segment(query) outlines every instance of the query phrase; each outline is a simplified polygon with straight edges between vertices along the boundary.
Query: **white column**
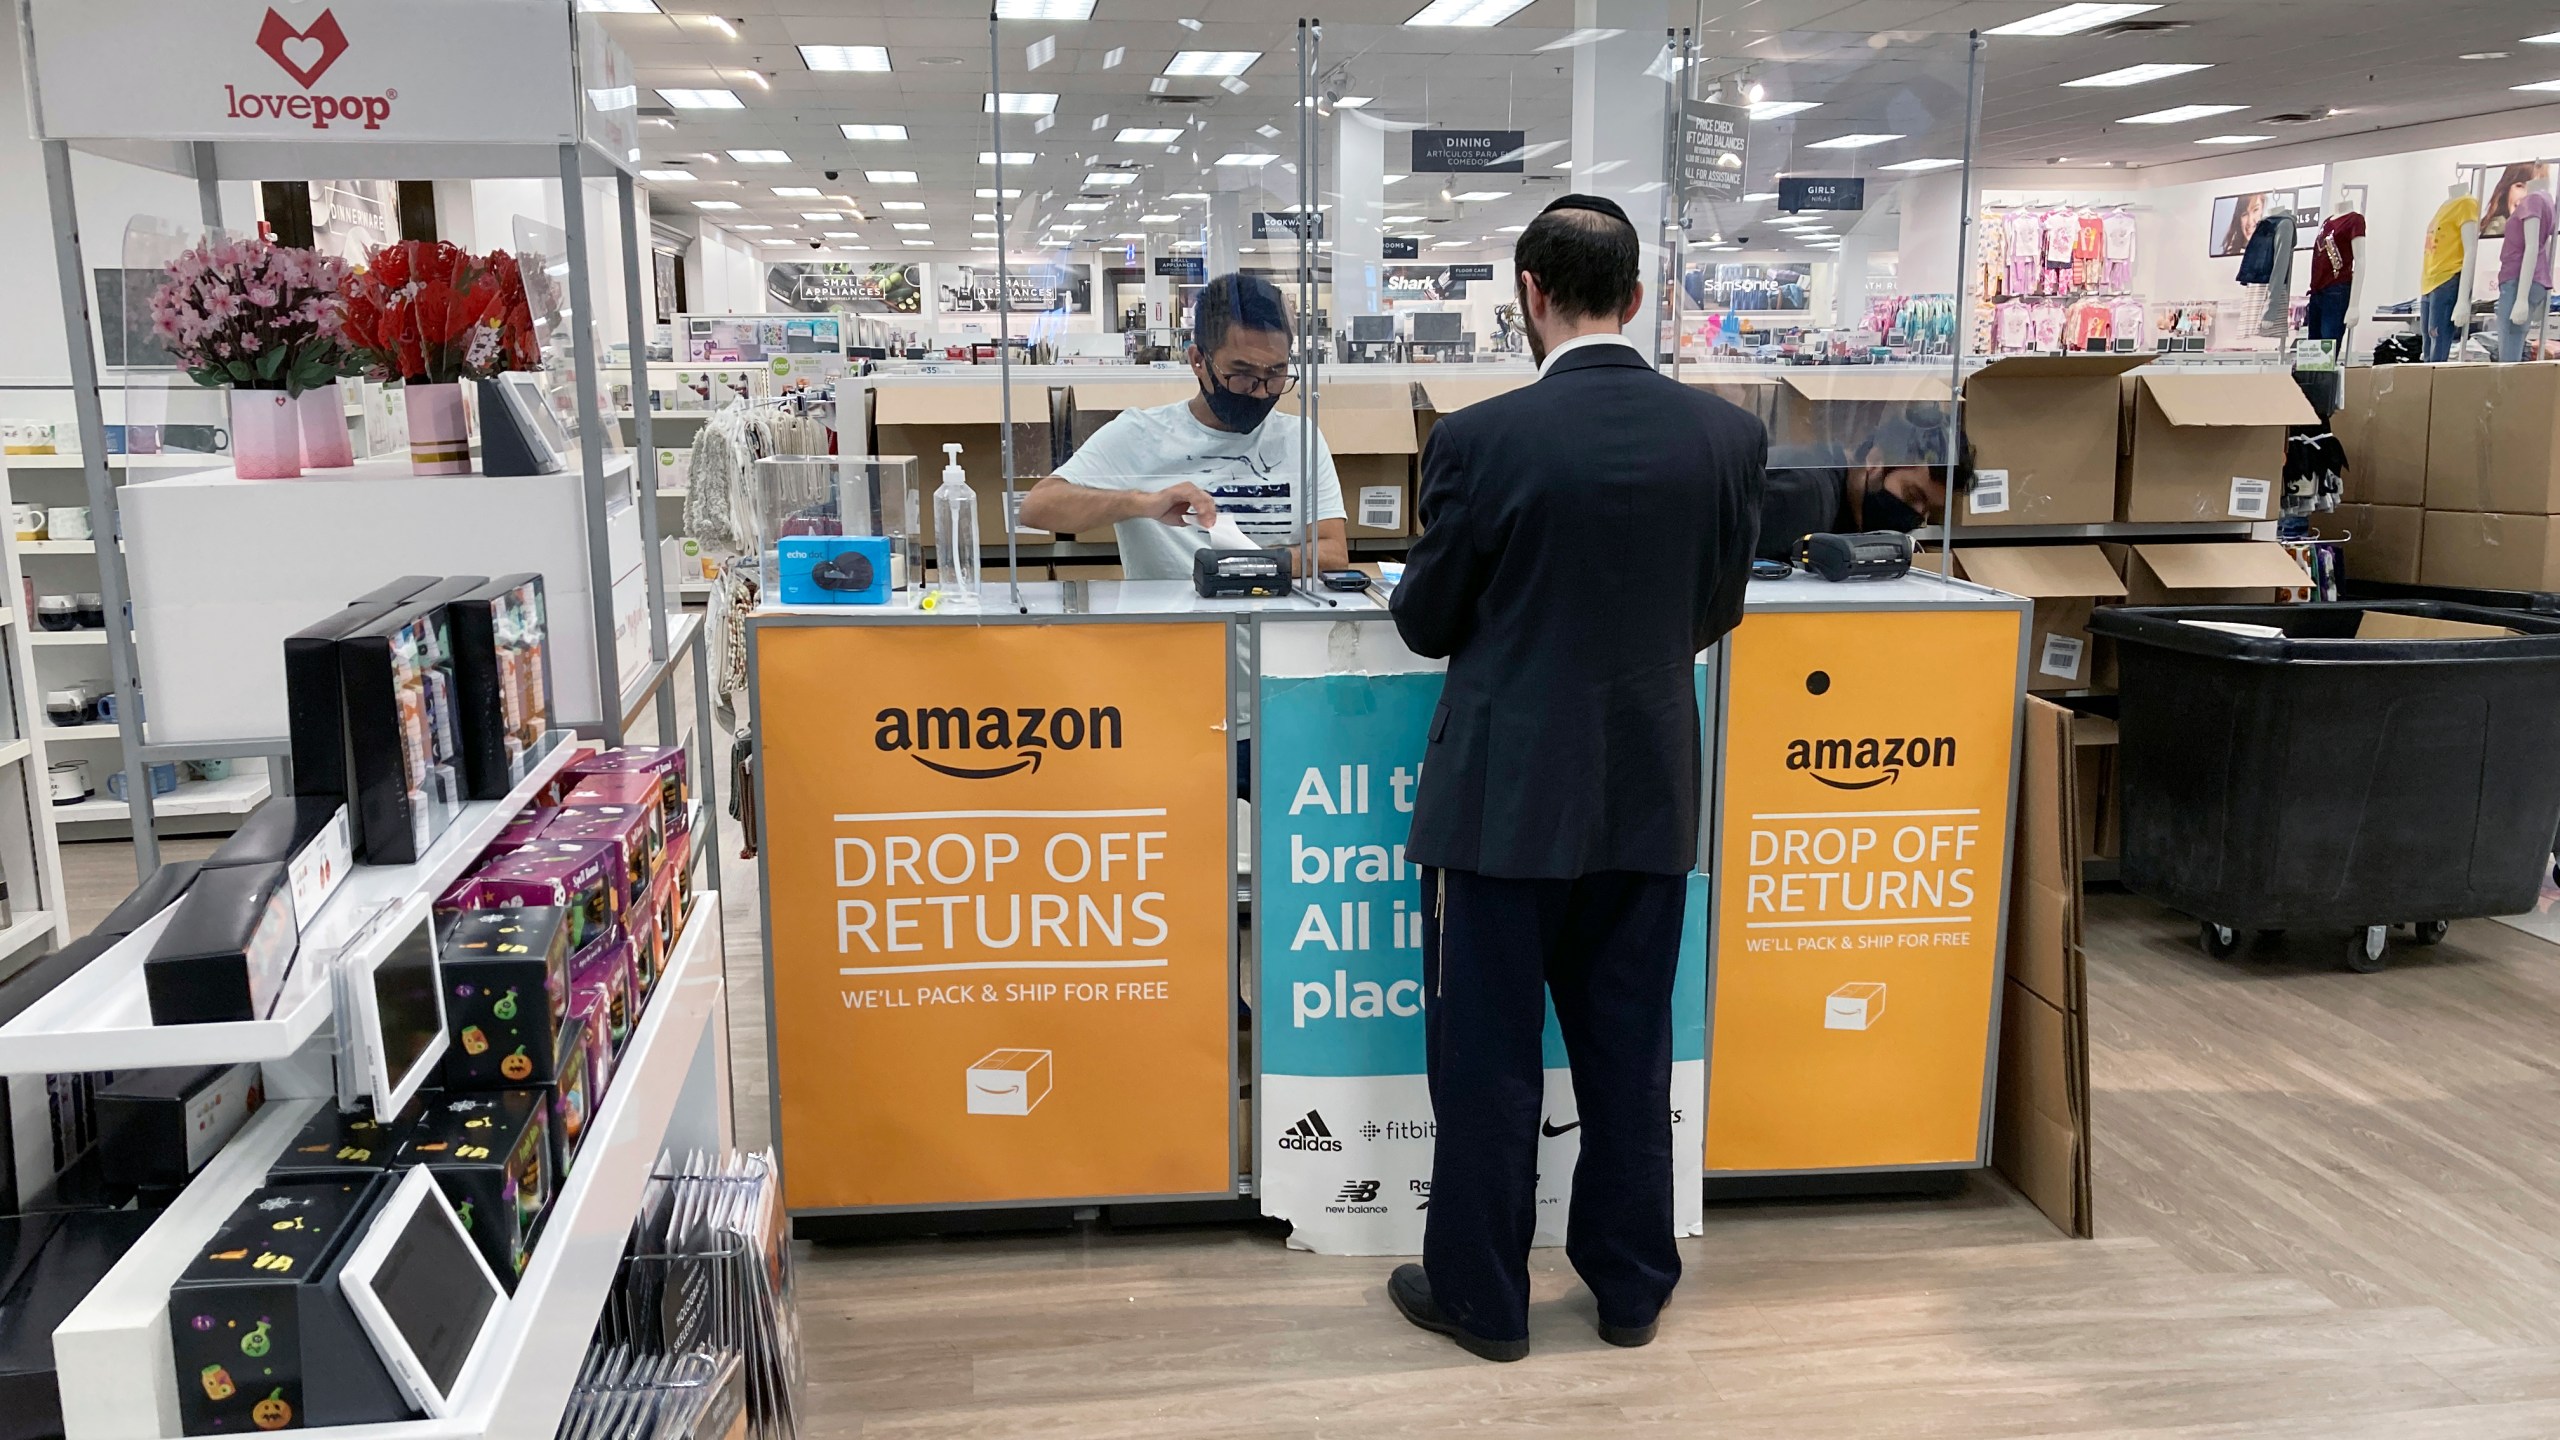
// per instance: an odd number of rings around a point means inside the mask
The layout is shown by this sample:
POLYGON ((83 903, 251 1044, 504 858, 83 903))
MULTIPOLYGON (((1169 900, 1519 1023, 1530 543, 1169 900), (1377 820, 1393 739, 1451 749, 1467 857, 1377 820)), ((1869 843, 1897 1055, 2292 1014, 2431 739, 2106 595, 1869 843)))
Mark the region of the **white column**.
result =
POLYGON ((1331 315, 1337 331, 1348 334, 1353 316, 1384 314, 1381 267, 1383 261, 1381 239, 1384 211, 1385 127, 1356 110, 1338 110, 1336 116, 1338 132, 1337 160, 1334 175, 1338 187, 1325 236, 1334 240, 1331 315))
POLYGON ((1206 253, 1207 275, 1212 278, 1238 270, 1238 245, 1246 238, 1248 222, 1242 193, 1234 190, 1221 190, 1213 193, 1208 206, 1209 231, 1206 253))
POLYGON ((1855 329, 1862 321, 1866 311, 1866 291, 1870 256, 1874 242, 1864 234, 1852 233, 1844 236, 1834 256, 1835 262, 1830 323, 1837 329, 1855 329))
POLYGON ((1155 262, 1159 255, 1176 255, 1180 253, 1169 248, 1160 249, 1150 240, 1142 253, 1141 264, 1145 267, 1144 292, 1147 307, 1146 324, 1148 328, 1170 327, 1178 323, 1178 315, 1174 307, 1175 287, 1172 278, 1157 274, 1155 262))
POLYGON ((1672 92, 1665 80, 1645 73, 1663 52, 1665 13, 1661 0, 1575 0, 1575 26, 1623 32, 1573 50, 1572 168, 1567 182, 1570 191, 1604 196, 1617 202, 1632 219, 1643 246, 1639 272, 1646 287, 1645 304, 1624 332, 1651 357, 1656 335, 1655 289, 1662 260, 1660 244, 1666 106, 1672 92))
POLYGON ((1960 225, 1966 206, 1961 172, 1947 172, 1908 178, 1899 187, 1898 289, 1907 294, 1952 294, 1956 291, 1960 265, 1960 225))

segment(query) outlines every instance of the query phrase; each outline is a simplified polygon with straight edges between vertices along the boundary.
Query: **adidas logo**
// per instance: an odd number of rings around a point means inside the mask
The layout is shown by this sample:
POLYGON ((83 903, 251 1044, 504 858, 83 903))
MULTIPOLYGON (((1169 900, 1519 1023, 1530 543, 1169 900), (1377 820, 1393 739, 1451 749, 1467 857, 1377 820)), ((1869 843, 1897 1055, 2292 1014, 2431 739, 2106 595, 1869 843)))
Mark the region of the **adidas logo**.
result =
POLYGON ((1311 1110, 1300 1120, 1283 1131, 1276 1142, 1279 1149, 1311 1152, 1337 1152, 1343 1149, 1342 1142, 1333 1136, 1319 1112, 1311 1110))

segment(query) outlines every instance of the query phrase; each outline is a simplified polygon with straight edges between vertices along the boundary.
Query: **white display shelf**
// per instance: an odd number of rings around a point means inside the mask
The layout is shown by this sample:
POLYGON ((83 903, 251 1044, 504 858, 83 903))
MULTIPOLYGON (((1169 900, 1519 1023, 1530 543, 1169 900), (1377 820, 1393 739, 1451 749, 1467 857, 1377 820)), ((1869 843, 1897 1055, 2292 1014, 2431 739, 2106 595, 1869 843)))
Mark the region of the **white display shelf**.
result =
POLYGON ((14 608, 0 607, 0 629, 16 623, 17 616, 14 608))
POLYGON ((94 555, 96 551, 94 539, 65 540, 41 539, 19 542, 20 553, 27 555, 94 555))
MULTIPOLYGON (((295 1056, 329 1019, 332 1008, 327 964, 307 963, 344 943, 377 907, 419 893, 441 895, 549 779, 587 747, 566 743, 550 752, 505 799, 470 804, 420 862, 403 866, 354 866, 331 900, 303 925, 303 961, 296 964, 270 1018, 258 1021, 160 1026, 151 1021, 142 965, 175 908, 154 917, 5 1025, 0 1025, 0 1075, 280 1061, 295 1056)), ((158 814, 182 814, 186 786, 174 795, 157 797, 158 814)), ((81 805, 57 807, 56 815, 75 819, 81 805)), ((121 817, 124 802, 108 801, 121 817)))
POLYGON ((28 633, 29 642, 37 647, 58 646, 104 646, 107 642, 107 632, 102 629, 51 631, 32 629, 28 633))
POLYGON ((35 910, 17 914, 12 924, 4 930, 0 930, 0 957, 13 957, 39 939, 48 935, 54 927, 57 917, 49 911, 35 910))
MULTIPOLYGON (((268 798, 271 786, 265 773, 248 773, 215 780, 182 781, 175 790, 154 796, 153 812, 158 819, 244 814, 268 798)), ((59 823, 128 820, 131 805, 102 791, 92 798, 71 804, 52 806, 52 813, 59 823)), ((114 727, 106 727, 112 736, 114 727)))
POLYGON ((33 745, 26 737, 0 744, 0 766, 14 764, 26 759, 32 754, 33 745))
MULTIPOLYGON (((452 1417, 311 1431, 340 1440, 552 1440, 660 1153, 728 1143, 720 1041, 715 1028, 724 982, 719 895, 699 893, 665 975, 639 1018, 565 1179, 556 1192, 535 1249, 478 1368, 464 1379, 452 1417)), ((226 1147, 53 1334, 68 1440, 173 1440, 181 1434, 166 1314, 168 1289, 232 1210, 262 1183, 265 1171, 321 1102, 273 1101, 226 1147)))
MULTIPOLYGON (((704 616, 688 612, 680 614, 671 613, 668 618, 668 658, 661 662, 650 662, 647 667, 623 692, 622 715, 626 731, 643 706, 647 704, 668 673, 685 658, 696 633, 706 621, 704 616)), ((644 638, 637 643, 645 647, 647 642, 644 638)))
MULTIPOLYGON (((110 469, 135 469, 174 470, 215 468, 229 464, 227 456, 187 453, 165 453, 146 455, 111 454, 106 458, 110 469)), ((9 469, 53 469, 76 470, 85 468, 85 457, 79 453, 57 454, 11 454, 1 458, 9 469)))
MULTIPOLYGON (((654 410, 649 412, 651 420, 707 420, 718 412, 710 409, 688 408, 689 409, 654 410)), ((623 420, 634 420, 639 412, 633 409, 626 408, 613 411, 616 418, 623 420)))
POLYGON ((119 740, 121 732, 117 724, 108 722, 60 725, 46 721, 44 733, 49 742, 72 740, 119 740))

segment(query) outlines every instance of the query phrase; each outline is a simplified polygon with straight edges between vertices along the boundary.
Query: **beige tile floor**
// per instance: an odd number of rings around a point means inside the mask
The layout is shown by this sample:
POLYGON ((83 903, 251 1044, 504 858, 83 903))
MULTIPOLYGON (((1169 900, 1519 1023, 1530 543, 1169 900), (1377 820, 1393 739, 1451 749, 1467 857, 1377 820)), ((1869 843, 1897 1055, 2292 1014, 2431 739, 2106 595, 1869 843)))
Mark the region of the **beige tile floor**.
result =
MULTIPOLYGON (((1342 1437, 1460 1434, 1595 1437, 2144 1437, 2148 1440, 2509 1440, 2560 1435, 2560 949, 2504 926, 2476 921, 2373 978, 2333 970, 2327 950, 2211 962, 2196 952, 2189 924, 2125 896, 2096 896, 2090 914, 2098 1240, 2070 1242, 1993 1178, 1947 1200, 1714 1207, 1655 1347, 1612 1351, 1591 1335, 1588 1299, 1554 1251, 1536 1258, 1535 1355, 1518 1366, 1486 1366, 1396 1321, 1380 1292, 1385 1263, 1291 1254, 1272 1233, 1230 1228, 807 1247, 800 1252, 811 1440, 899 1437, 1342 1437)), ((766 1096, 752 867, 733 862, 727 903, 740 1135, 762 1143, 766 1096)), ((121 846, 82 846, 66 859, 78 914, 100 914, 130 875, 121 846)))

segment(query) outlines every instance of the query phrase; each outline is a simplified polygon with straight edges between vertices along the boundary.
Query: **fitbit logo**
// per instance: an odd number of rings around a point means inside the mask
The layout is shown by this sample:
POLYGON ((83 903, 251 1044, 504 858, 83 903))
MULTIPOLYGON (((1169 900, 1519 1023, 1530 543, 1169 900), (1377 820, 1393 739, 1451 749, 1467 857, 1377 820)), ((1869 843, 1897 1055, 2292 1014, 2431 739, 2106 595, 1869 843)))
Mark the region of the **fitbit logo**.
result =
POLYGON ((1817 781, 1837 790, 1864 790, 1896 782, 1904 769, 1951 768, 1957 763, 1957 742, 1953 736, 1926 736, 1847 739, 1795 739, 1789 743, 1785 761, 1787 770, 1805 772, 1817 781))
MULTIPOLYGON (((360 123, 363 129, 378 130, 389 117, 398 91, 387 89, 378 94, 278 93, 226 84, 227 118, 238 120, 290 119, 309 123, 311 129, 324 130, 341 121, 360 123)), ((271 8, 265 14, 255 43, 303 92, 310 92, 349 48, 349 42, 333 11, 324 10, 308 26, 298 29, 271 8)))
POLYGON ((1275 1143, 1279 1149, 1307 1152, 1338 1152, 1344 1147, 1340 1139, 1334 1137, 1319 1112, 1311 1110, 1297 1122, 1283 1131, 1275 1143))
POLYGON ((928 769, 956 778, 980 780, 1038 771, 1045 755, 1057 751, 1120 749, 1123 745, 1123 718, 1117 706, 985 708, 949 707, 883 708, 876 713, 875 747, 885 753, 904 752, 928 769), (985 764, 964 763, 980 754, 1001 758, 1008 751, 1012 757, 985 764), (952 759, 930 758, 936 752, 952 759))

